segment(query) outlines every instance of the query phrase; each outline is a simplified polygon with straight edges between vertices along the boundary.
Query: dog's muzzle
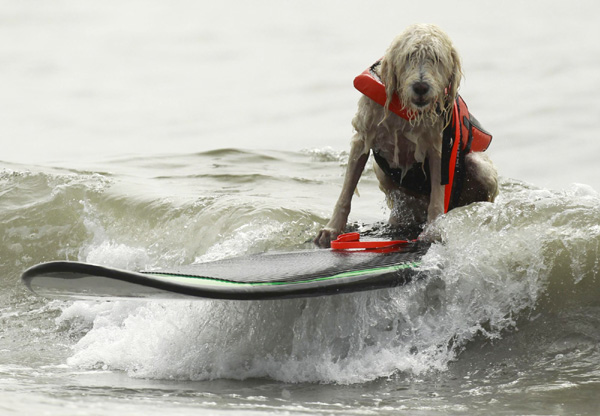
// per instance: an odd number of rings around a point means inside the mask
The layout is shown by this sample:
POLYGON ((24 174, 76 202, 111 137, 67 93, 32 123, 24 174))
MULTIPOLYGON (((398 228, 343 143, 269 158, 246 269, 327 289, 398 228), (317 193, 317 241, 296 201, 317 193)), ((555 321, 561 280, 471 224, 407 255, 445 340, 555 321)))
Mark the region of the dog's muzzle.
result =
POLYGON ((428 83, 421 81, 417 81, 412 86, 412 90, 415 96, 411 102, 418 107, 424 107, 429 104, 430 100, 426 98, 430 90, 430 87, 428 83))

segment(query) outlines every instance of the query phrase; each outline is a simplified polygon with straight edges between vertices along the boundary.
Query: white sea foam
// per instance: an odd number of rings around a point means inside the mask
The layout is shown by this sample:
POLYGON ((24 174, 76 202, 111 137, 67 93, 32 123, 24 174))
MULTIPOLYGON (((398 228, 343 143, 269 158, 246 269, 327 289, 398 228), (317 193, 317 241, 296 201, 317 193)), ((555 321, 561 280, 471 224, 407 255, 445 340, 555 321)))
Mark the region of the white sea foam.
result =
MULTIPOLYGON (((431 278, 400 288, 320 298, 256 302, 210 301, 176 302, 119 302, 93 304, 78 301, 65 310, 60 320, 63 325, 83 317, 92 327, 75 346, 74 354, 69 360, 69 365, 122 370, 135 377, 195 380, 230 378, 268 377, 289 382, 304 381, 346 383, 362 382, 401 373, 415 374, 446 369, 475 338, 497 339, 517 326, 517 321, 548 302, 548 289, 558 277, 565 278, 557 269, 571 267, 572 275, 570 285, 591 284, 589 261, 598 262, 598 235, 586 233, 586 239, 578 238, 574 222, 594 223, 599 204, 595 196, 577 191, 567 193, 530 189, 517 183, 504 186, 511 198, 502 196, 496 204, 481 204, 454 211, 436 224, 445 242, 434 244, 422 261, 431 278), (555 244, 563 244, 568 253, 566 262, 553 256, 555 244)), ((268 224, 262 227, 239 229, 236 242, 259 238, 274 239, 280 229, 268 224)), ((139 253, 122 247, 101 244, 89 252, 101 257, 114 250, 135 261, 139 253)), ((215 252, 245 250, 244 246, 225 243, 215 245, 215 252)))

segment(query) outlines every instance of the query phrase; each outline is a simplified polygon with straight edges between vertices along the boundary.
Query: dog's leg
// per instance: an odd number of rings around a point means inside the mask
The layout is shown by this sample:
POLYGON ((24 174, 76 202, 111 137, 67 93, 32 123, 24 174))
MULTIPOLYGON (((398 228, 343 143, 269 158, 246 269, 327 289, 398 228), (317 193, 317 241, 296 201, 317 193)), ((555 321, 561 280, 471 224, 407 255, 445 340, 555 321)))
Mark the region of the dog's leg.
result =
POLYGON ((320 231, 314 241, 315 244, 321 247, 329 247, 331 240, 336 238, 345 228, 351 208, 351 200, 368 159, 369 154, 364 152, 365 148, 364 141, 357 137, 355 137, 352 142, 348 163, 341 192, 335 207, 331 218, 325 228, 320 231))
POLYGON ((431 191, 429 204, 427 214, 427 222, 430 223, 434 221, 438 216, 444 213, 444 205, 445 189, 443 185, 441 185, 441 155, 436 150, 432 149, 428 153, 429 166, 431 185, 431 191))
POLYGON ((472 152, 465 156, 465 180, 462 191, 458 203, 459 206, 464 206, 476 202, 493 202, 498 194, 498 175, 495 167, 491 160, 486 154, 479 152, 472 152))

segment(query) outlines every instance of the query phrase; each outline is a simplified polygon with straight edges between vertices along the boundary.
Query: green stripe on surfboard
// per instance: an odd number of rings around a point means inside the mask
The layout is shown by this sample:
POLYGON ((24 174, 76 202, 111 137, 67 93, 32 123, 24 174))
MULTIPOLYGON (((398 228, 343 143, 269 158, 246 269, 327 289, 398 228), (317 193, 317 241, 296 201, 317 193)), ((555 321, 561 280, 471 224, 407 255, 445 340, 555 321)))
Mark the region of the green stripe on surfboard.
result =
POLYGON ((415 268, 421 265, 421 261, 409 262, 397 265, 369 269, 344 272, 332 276, 296 281, 290 281, 284 282, 280 281, 268 282, 239 282, 209 277, 197 276, 181 274, 175 274, 156 272, 143 272, 153 277, 161 277, 168 278, 170 282, 178 281, 187 284, 191 284, 195 280, 202 281, 201 285, 211 284, 217 286, 241 285, 242 286, 262 286, 285 285, 323 281, 359 275, 367 275, 385 272, 392 272, 410 268, 415 268))

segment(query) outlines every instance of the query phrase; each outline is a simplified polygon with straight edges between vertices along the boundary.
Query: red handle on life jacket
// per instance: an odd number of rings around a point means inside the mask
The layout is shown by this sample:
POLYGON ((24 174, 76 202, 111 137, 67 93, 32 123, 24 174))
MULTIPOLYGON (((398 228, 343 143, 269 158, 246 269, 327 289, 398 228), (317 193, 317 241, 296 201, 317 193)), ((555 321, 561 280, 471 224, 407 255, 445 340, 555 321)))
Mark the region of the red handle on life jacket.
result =
POLYGON ((382 251, 394 251, 410 243, 412 241, 404 240, 393 240, 375 241, 371 240, 365 241, 360 241, 360 234, 355 232, 349 233, 342 234, 335 240, 331 242, 331 248, 335 250, 369 250, 381 252, 382 251))
MULTIPOLYGON (((368 68, 354 79, 354 87, 359 91, 380 105, 384 107, 387 100, 387 96, 384 84, 375 76, 371 68, 368 68)), ((389 110, 403 118, 409 120, 415 117, 415 114, 410 114, 407 109, 404 108, 400 101, 398 96, 395 93, 389 105, 389 110)))

